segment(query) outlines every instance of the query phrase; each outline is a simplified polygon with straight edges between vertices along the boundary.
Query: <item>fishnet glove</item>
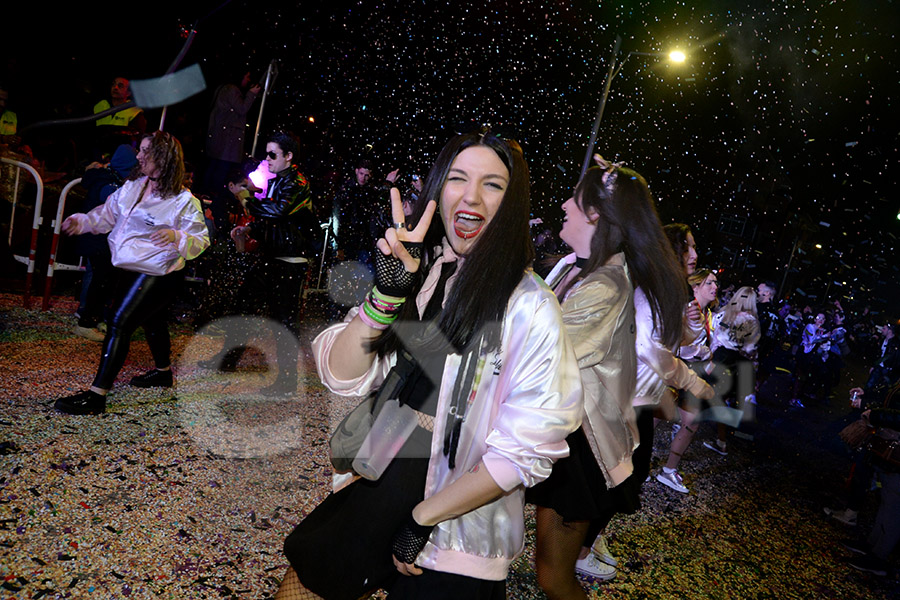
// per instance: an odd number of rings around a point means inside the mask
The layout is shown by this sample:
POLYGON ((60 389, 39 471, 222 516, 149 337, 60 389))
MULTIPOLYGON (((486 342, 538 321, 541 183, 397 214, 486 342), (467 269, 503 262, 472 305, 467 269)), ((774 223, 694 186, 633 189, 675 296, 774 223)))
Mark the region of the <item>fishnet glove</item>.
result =
POLYGON ((433 525, 426 526, 418 524, 410 514, 407 520, 394 535, 392 546, 393 555, 401 562, 412 565, 427 542, 434 527, 433 525))
MULTIPOLYGON (((375 284, 379 292, 387 296, 405 298, 411 293, 415 279, 415 273, 407 271, 401 260, 392 255, 386 255, 379 250, 375 250, 375 284)), ((412 258, 420 260, 423 253, 423 244, 419 242, 412 242, 404 241, 403 245, 412 258)))

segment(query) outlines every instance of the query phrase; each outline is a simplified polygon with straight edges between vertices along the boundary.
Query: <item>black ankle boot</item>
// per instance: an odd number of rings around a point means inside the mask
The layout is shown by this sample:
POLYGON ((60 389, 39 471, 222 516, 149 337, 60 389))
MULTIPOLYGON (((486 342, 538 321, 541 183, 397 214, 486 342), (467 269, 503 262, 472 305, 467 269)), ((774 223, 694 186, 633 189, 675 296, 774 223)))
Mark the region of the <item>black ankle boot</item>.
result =
POLYGON ((160 387, 168 388, 173 386, 173 376, 171 370, 161 371, 156 368, 141 375, 133 377, 130 381, 130 385, 141 388, 160 387))
POLYGON ((106 397, 89 390, 65 397, 60 398, 55 402, 54 406, 56 410, 67 414, 78 415, 95 415, 104 413, 106 406, 106 397))

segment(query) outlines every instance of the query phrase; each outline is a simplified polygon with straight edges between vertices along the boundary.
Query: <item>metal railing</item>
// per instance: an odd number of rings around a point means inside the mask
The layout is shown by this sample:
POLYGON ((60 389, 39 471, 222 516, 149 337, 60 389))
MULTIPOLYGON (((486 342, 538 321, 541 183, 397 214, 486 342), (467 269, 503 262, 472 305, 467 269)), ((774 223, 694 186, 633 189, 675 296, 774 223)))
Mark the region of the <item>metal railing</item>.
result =
POLYGON ((41 177, 32 166, 24 162, 8 158, 0 158, 0 162, 17 167, 13 193, 12 208, 10 220, 9 243, 11 249, 12 245, 13 233, 15 219, 15 215, 18 201, 19 171, 23 169, 31 174, 35 181, 37 188, 31 237, 28 256, 17 255, 13 254, 14 259, 26 265, 27 269, 25 288, 23 296, 23 303, 26 308, 31 308, 31 292, 35 267, 39 228, 42 223, 41 211, 43 200, 44 185, 41 177))
POLYGON ((55 270, 83 270, 80 259, 78 265, 73 265, 62 263, 56 263, 56 257, 59 244, 61 227, 67 196, 70 190, 81 182, 81 178, 76 178, 68 183, 61 192, 55 219, 50 223, 53 230, 53 235, 51 243, 51 249, 49 257, 42 302, 42 310, 47 310, 49 307, 52 283, 55 270))

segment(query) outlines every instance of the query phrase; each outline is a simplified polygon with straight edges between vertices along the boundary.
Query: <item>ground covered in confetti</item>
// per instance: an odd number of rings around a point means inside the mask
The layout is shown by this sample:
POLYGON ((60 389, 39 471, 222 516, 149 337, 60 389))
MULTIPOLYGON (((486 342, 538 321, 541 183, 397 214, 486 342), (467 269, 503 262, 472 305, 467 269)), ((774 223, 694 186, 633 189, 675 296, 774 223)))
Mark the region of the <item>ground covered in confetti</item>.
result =
MULTIPOLYGON (((214 331, 199 335, 185 318, 176 318, 172 326, 177 385, 174 391, 133 389, 124 383, 151 366, 148 348, 138 334, 104 416, 73 417, 54 413, 51 401, 88 385, 96 367, 100 345, 72 335, 74 303, 66 297, 55 298, 51 311, 24 310, 19 295, 0 296, 0 598, 96 598, 260 599, 272 596, 286 564, 280 548, 287 533, 329 492, 331 479, 326 440, 333 426, 355 401, 330 395, 319 383, 309 357, 309 340, 325 323, 308 310, 301 359, 305 366, 297 399, 275 401, 253 393, 269 382, 264 353, 246 355, 239 374, 221 374, 198 368, 197 361, 213 354, 221 344, 214 331)), ((846 565, 838 540, 865 534, 877 509, 877 493, 871 493, 858 528, 850 529, 826 519, 821 508, 840 504, 849 463, 836 434, 848 417, 842 394, 854 376, 848 372, 830 406, 787 410, 774 382, 769 393, 761 394, 757 420, 742 429, 753 438, 733 437, 724 459, 700 444, 715 435, 712 426, 704 426, 681 464, 689 494, 683 496, 651 480, 644 485, 643 512, 614 521, 609 530, 610 547, 622 565, 615 581, 603 584, 584 582, 592 598, 818 598, 865 599, 895 597, 898 580, 861 575, 846 565)), ((524 555, 514 563, 508 582, 509 599, 541 598, 533 568, 533 538, 530 534, 524 555)), ((670 426, 657 428, 656 453, 662 457, 668 446, 670 426)))

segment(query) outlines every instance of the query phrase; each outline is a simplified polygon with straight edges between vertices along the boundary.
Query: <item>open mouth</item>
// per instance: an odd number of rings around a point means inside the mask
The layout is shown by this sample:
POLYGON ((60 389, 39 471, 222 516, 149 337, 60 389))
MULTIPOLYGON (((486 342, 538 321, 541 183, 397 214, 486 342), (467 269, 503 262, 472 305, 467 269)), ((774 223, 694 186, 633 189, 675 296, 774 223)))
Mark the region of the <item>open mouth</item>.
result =
POLYGON ((485 222, 484 218, 479 214, 464 211, 460 211, 454 214, 454 230, 456 235, 463 239, 471 239, 478 235, 484 226, 485 222))

